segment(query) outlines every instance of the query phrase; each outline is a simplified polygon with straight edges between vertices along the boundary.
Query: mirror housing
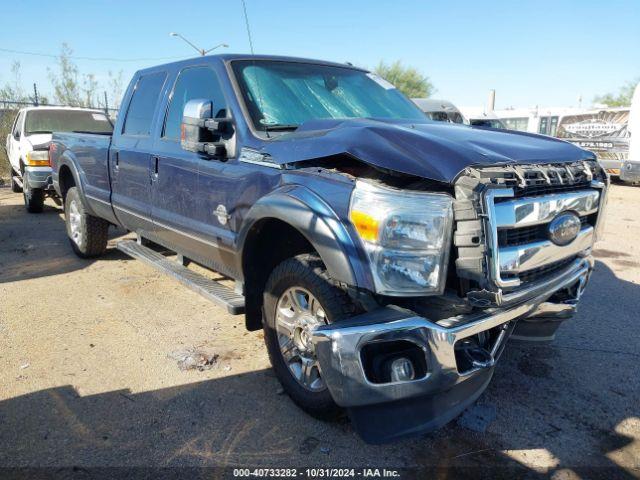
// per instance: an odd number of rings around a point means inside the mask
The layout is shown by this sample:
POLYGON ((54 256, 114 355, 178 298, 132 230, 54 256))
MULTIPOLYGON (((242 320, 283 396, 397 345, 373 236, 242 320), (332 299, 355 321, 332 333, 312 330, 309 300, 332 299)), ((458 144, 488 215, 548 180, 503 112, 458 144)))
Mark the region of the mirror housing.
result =
POLYGON ((232 152, 230 146, 233 136, 232 119, 227 117, 223 118, 214 118, 214 106, 212 100, 202 99, 192 99, 184 105, 181 129, 181 146, 184 150, 201 153, 217 157, 229 157, 232 152))

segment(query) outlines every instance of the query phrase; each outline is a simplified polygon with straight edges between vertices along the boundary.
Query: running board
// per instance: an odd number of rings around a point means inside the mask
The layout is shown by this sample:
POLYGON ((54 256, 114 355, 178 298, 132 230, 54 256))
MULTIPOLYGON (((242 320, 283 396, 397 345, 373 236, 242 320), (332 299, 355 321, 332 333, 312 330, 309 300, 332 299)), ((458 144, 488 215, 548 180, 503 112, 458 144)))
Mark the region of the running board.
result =
POLYGON ((169 259, 159 253, 132 240, 124 240, 117 243, 117 249, 134 258, 140 260, 174 278, 192 290, 213 302, 226 308, 229 313, 234 315, 243 314, 245 310, 244 296, 237 293, 232 289, 193 271, 180 264, 178 261, 169 259))
POLYGON ((16 175, 12 177, 14 182, 21 188, 23 188, 23 182, 21 178, 18 176, 16 175))

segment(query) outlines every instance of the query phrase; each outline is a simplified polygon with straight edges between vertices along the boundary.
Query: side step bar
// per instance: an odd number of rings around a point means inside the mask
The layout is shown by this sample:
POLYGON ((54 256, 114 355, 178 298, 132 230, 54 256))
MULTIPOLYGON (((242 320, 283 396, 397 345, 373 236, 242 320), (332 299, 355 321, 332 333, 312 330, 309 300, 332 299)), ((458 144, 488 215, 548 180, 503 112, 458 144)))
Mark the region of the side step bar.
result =
POLYGON ((165 258, 159 253, 132 240, 124 240, 117 243, 117 249, 134 258, 140 260, 174 278, 192 290, 213 302, 226 308, 229 313, 235 315, 244 313, 245 307, 244 296, 237 293, 232 289, 224 286, 217 282, 195 272, 181 265, 178 261, 165 258))
POLYGON ((15 183, 21 188, 23 188, 23 182, 21 178, 19 176, 15 175, 12 177, 15 183))

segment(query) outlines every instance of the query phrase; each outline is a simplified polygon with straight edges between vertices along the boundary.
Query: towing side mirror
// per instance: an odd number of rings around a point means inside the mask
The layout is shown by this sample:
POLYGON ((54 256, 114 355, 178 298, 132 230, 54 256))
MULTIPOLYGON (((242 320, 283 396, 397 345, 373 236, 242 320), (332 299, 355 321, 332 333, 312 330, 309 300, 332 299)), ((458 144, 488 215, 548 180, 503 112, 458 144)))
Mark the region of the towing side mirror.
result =
POLYGON ((184 107, 181 128, 181 146, 183 150, 202 153, 216 157, 228 158, 233 155, 232 143, 234 139, 233 122, 231 118, 213 118, 214 106, 212 100, 202 99, 194 99, 187 102, 184 107))

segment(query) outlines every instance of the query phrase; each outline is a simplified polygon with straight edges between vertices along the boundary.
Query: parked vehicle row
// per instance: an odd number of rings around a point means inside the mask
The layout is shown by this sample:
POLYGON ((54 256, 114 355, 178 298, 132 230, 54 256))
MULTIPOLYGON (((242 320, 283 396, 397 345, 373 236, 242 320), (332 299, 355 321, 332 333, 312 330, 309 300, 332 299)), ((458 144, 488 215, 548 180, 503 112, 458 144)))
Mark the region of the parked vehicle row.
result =
POLYGON ((116 225, 136 233, 138 241, 121 241, 117 248, 171 275, 232 313, 244 313, 247 330, 264 329, 265 342, 275 373, 289 396, 308 413, 325 419, 346 408, 356 431, 375 444, 437 428, 454 418, 485 390, 508 339, 551 340, 560 324, 573 315, 593 269, 592 248, 601 227, 609 179, 591 152, 551 137, 430 121, 413 103, 376 74, 348 65, 286 57, 219 55, 163 65, 136 72, 127 90, 112 134, 54 132, 49 149, 53 187, 63 201, 68 235, 73 250, 83 258, 105 253, 109 226, 116 225), (231 290, 187 268, 193 261, 236 281, 231 290), (155 243, 178 254, 173 262, 152 247, 155 243))

